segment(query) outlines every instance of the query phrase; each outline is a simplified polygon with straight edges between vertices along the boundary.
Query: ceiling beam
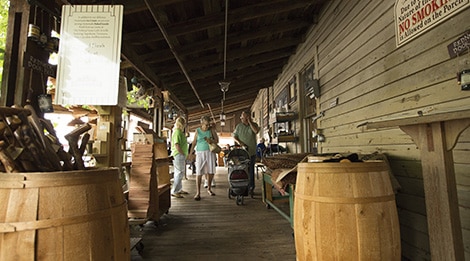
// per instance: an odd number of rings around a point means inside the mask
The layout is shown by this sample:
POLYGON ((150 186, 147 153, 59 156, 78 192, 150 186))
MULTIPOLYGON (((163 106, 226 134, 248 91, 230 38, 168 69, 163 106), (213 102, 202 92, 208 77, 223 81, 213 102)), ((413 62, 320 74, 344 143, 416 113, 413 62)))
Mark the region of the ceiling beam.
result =
POLYGON ((148 0, 144 0, 150 11, 161 32, 180 67, 181 70, 186 77, 191 88, 193 92, 200 104, 203 109, 205 107, 204 103, 201 99, 187 72, 186 67, 177 53, 174 48, 180 45, 177 39, 167 34, 166 26, 168 25, 168 19, 165 13, 161 12, 158 8, 159 7, 154 1, 148 0))
MULTIPOLYGON (((247 68, 251 68, 264 63, 289 57, 294 53, 288 50, 283 50, 285 51, 280 51, 264 53, 258 55, 254 55, 247 58, 243 59, 236 60, 228 59, 227 64, 227 75, 233 74, 237 75, 237 71, 247 68)), ((219 61, 218 66, 214 66, 214 63, 200 63, 196 60, 192 61, 188 61, 186 64, 190 74, 195 76, 199 78, 205 78, 223 72, 222 67, 223 66, 222 61, 219 61), (191 68, 197 68, 192 70, 191 68)), ((159 72, 163 72, 160 74, 163 76, 169 74, 167 72, 178 73, 178 67, 165 64, 158 66, 151 66, 152 70, 159 72)), ((227 77, 228 79, 231 77, 227 77)))
MULTIPOLYGON (((248 5, 244 7, 229 10, 229 24, 237 23, 271 15, 278 15, 281 13, 286 13, 296 9, 305 8, 305 5, 312 2, 311 0, 271 0, 273 1, 256 2, 256 4, 248 5)), ((224 26, 225 20, 225 12, 221 12, 192 19, 185 20, 184 22, 174 23, 166 29, 168 34, 174 36, 205 30, 215 27, 224 26)))
MULTIPOLYGON (((248 33, 241 34, 237 33, 229 33, 228 38, 230 44, 268 36, 277 33, 282 33, 288 31, 300 29, 310 26, 312 21, 308 20, 296 19, 281 22, 258 28, 257 30, 253 30, 248 33)), ((125 33, 122 39, 127 40, 138 39, 138 41, 131 41, 135 44, 142 44, 155 42, 164 40, 163 36, 158 29, 152 28, 154 29, 148 29, 125 33)), ((197 43, 191 43, 191 45, 181 47, 177 49, 178 53, 186 54, 197 51, 210 49, 219 44, 223 43, 224 37, 220 36, 221 37, 213 38, 197 43)), ((185 24, 181 23, 178 25, 172 25, 172 29, 180 31, 184 31, 185 24), (178 26, 183 27, 178 30, 178 26)), ((222 24, 216 26, 224 26, 223 21, 224 15, 220 14, 222 24)), ((229 20, 229 24, 233 22, 230 18, 229 20)), ((198 21, 193 21, 193 23, 198 23, 198 21)))
MULTIPOLYGON (((283 62, 284 58, 264 63, 260 66, 251 67, 238 70, 236 76, 229 77, 231 81, 236 81, 240 78, 245 77, 250 77, 252 76, 256 77, 260 74, 267 73, 272 74, 273 71, 279 71, 284 66, 283 62)), ((222 80, 222 72, 219 74, 215 74, 208 76, 202 75, 198 73, 194 74, 193 78, 196 85, 199 87, 209 83, 217 83, 222 80)), ((169 78, 161 77, 162 81, 170 83, 177 89, 182 83, 183 86, 186 82, 181 75, 173 75, 169 78)))
MULTIPOLYGON (((277 23, 266 26, 261 26, 255 30, 251 30, 247 32, 240 33, 240 32, 229 33, 228 38, 228 42, 230 45, 237 44, 243 42, 272 36, 274 34, 282 34, 287 32, 299 30, 307 27, 311 25, 309 22, 297 19, 277 23)), ((181 54, 186 55, 192 54, 201 51, 205 51, 213 49, 215 45, 219 45, 223 44, 223 35, 217 38, 213 38, 193 43, 183 46, 178 50, 181 54)))

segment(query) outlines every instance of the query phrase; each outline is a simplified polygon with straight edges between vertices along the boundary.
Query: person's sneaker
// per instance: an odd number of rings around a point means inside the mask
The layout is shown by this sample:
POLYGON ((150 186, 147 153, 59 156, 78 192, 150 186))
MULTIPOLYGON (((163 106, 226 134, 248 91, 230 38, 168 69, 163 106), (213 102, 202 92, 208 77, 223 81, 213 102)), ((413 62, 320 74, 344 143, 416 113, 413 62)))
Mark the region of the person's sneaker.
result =
POLYGON ((211 185, 211 187, 215 187, 216 185, 215 181, 214 180, 213 178, 211 185))
POLYGON ((181 190, 177 193, 180 195, 185 194, 189 194, 189 193, 183 190, 181 190))
POLYGON ((208 188, 208 181, 206 180, 204 180, 204 188, 208 188))

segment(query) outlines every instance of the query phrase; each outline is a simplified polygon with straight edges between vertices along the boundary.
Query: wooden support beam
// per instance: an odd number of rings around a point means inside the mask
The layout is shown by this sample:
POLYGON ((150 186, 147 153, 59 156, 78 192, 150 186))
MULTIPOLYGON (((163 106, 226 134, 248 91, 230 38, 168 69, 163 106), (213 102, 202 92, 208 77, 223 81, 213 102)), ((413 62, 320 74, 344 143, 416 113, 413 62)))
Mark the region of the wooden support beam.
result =
POLYGON ((378 122, 367 123, 367 128, 380 128, 398 126, 406 133, 411 136, 413 140, 420 150, 423 173, 423 180, 425 193, 426 209, 428 224, 428 229, 432 260, 465 260, 457 193, 453 157, 452 150, 459 136, 464 130, 470 126, 470 110, 465 110, 414 117, 378 122))

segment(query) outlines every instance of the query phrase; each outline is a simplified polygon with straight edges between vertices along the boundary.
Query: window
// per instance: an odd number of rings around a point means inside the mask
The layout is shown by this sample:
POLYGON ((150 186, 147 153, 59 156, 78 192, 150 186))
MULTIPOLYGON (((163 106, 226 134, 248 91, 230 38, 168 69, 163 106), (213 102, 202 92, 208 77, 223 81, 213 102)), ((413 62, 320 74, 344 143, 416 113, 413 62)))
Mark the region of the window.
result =
POLYGON ((295 76, 289 81, 288 85, 289 91, 290 103, 295 102, 297 99, 297 87, 296 76, 295 76))
POLYGON ((304 94, 304 110, 306 115, 311 115, 315 113, 316 109, 316 102, 315 95, 312 94, 318 94, 318 86, 315 82, 317 81, 314 78, 314 64, 312 63, 303 70, 300 74, 300 79, 301 79, 300 83, 302 87, 304 94))
POLYGON ((277 109, 279 111, 287 111, 288 103, 288 89, 286 88, 283 90, 282 90, 276 98, 275 101, 275 109, 277 109))

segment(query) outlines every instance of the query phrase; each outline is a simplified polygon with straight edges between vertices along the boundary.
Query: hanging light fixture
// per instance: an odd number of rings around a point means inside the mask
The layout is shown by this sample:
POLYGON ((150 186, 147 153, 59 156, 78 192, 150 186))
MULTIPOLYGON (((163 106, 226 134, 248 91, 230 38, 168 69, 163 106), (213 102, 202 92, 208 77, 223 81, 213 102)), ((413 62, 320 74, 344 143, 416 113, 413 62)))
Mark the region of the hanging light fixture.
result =
POLYGON ((135 76, 134 75, 131 79, 131 83, 134 85, 137 85, 139 82, 138 78, 135 76))
POLYGON ((223 99, 221 102, 221 107, 220 120, 220 124, 222 127, 225 126, 226 119, 226 115, 225 115, 223 107, 224 101, 223 99))
POLYGON ((168 113, 170 110, 170 103, 168 102, 164 102, 163 105, 163 109, 165 113, 168 113))
POLYGON ((223 99, 222 99, 224 102, 225 98, 225 94, 229 89, 230 82, 224 81, 220 81, 219 83, 221 90, 223 93, 223 99))
POLYGON ((174 118, 174 108, 172 108, 168 110, 167 115, 168 120, 173 120, 174 118))
POLYGON ((179 113, 174 107, 172 110, 173 118, 177 118, 179 114, 179 113))

